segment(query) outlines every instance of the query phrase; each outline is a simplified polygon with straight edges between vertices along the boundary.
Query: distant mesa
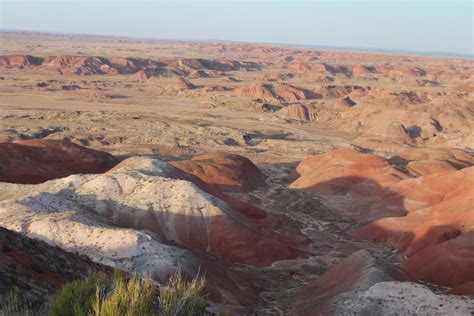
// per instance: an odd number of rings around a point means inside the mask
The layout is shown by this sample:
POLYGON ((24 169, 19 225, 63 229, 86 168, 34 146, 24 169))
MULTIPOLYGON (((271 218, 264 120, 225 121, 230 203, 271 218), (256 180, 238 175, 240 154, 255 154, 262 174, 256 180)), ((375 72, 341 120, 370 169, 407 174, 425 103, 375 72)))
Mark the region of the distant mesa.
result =
POLYGON ((366 88, 360 86, 342 85, 335 85, 331 85, 321 86, 321 87, 317 89, 317 91, 323 98, 328 99, 333 99, 346 97, 348 95, 353 92, 358 92, 362 94, 364 94, 366 90, 366 88))
POLYGON ((307 72, 311 71, 312 67, 311 64, 303 62, 293 62, 295 63, 291 63, 288 67, 289 70, 296 72, 307 72))
POLYGON ((234 77, 230 76, 226 78, 227 81, 232 82, 239 82, 242 81, 234 77))
POLYGON ((228 71, 255 70, 260 68, 260 64, 253 62, 238 61, 226 60, 210 60, 198 58, 184 58, 171 61, 168 64, 168 66, 183 67, 195 70, 205 70, 224 71, 228 71))
POLYGON ((335 80, 335 78, 331 76, 317 76, 319 77, 315 78, 315 82, 319 84, 329 84, 334 82, 335 80))
POLYGON ((371 65, 357 65, 352 68, 352 73, 355 74, 372 74, 377 73, 376 67, 371 65))
POLYGON ((412 91, 403 91, 399 92, 394 92, 390 94, 395 97, 399 100, 406 104, 420 104, 429 101, 428 96, 427 98, 426 94, 419 93, 412 91))
POLYGON ((422 87, 437 87, 441 85, 442 85, 440 81, 434 80, 418 79, 417 82, 418 85, 422 87))
POLYGON ((365 133, 372 135, 377 136, 392 142, 403 144, 414 144, 417 142, 411 137, 409 132, 404 125, 398 122, 390 122, 392 123, 381 125, 374 125, 368 128, 365 133))
POLYGON ((193 70, 186 76, 190 79, 197 78, 208 78, 212 76, 207 72, 204 70, 193 70))
POLYGON ((38 68, 39 71, 50 73, 66 74, 71 75, 84 75, 107 74, 105 73, 113 74, 117 73, 116 69, 107 64, 107 60, 105 58, 95 57, 71 56, 52 56, 45 58, 38 68))
POLYGON ((321 95, 308 89, 301 88, 297 87, 287 84, 277 84, 273 89, 274 93, 281 99, 285 101, 289 101, 306 100, 317 99, 321 98, 321 95))
POLYGON ((425 70, 419 67, 412 67, 414 68, 408 67, 394 67, 387 70, 386 71, 388 74, 396 76, 409 77, 417 77, 424 76, 428 73, 425 70))
POLYGON ((325 74, 334 75, 341 74, 347 76, 351 76, 352 72, 347 66, 339 65, 331 65, 327 63, 319 63, 297 62, 289 64, 288 68, 294 72, 313 73, 325 74))
POLYGON ((304 122, 307 121, 312 121, 316 119, 317 115, 315 106, 311 105, 297 104, 292 104, 282 108, 282 109, 277 112, 277 115, 292 120, 304 122))
POLYGON ((317 93, 307 89, 297 87, 287 84, 276 84, 278 85, 264 84, 254 83, 239 87, 234 90, 237 95, 242 96, 256 98, 267 99, 271 99, 283 101, 290 101, 305 100, 316 99, 321 98, 321 95, 317 93))
POLYGON ((256 98, 269 99, 273 99, 277 98, 272 89, 272 86, 267 84, 263 84, 253 83, 255 84, 250 84, 239 87, 234 90, 237 95, 240 96, 256 98))
POLYGON ((279 82, 289 80, 295 77, 295 74, 294 74, 290 72, 281 72, 283 73, 265 75, 264 78, 265 80, 275 82, 279 82))
POLYGON ((62 85, 61 88, 62 90, 67 91, 74 91, 82 89, 81 86, 73 84, 68 84, 66 85, 62 85))
POLYGON ((131 76, 129 78, 130 81, 142 82, 147 81, 150 77, 146 72, 147 71, 143 70, 144 69, 140 70, 131 76))
POLYGON ((328 73, 333 75, 338 74, 342 74, 350 76, 352 74, 350 70, 345 66, 339 65, 332 65, 325 63, 321 63, 319 64, 315 64, 311 70, 320 73, 328 73))
POLYGON ((394 66, 393 65, 385 66, 379 66, 361 64, 350 67, 345 65, 340 65, 325 63, 312 63, 296 61, 287 65, 289 69, 295 72, 312 73, 335 75, 341 74, 349 77, 353 75, 382 74, 386 74, 394 76, 407 77, 419 77, 427 75, 427 71, 420 67, 394 66))
POLYGON ((358 104, 354 101, 348 96, 341 99, 341 104, 346 107, 350 107, 349 108, 354 106, 358 104))
POLYGON ((41 64, 44 60, 43 58, 31 56, 32 55, 9 55, 7 56, 0 56, 0 66, 7 67, 21 68, 20 69, 36 66, 41 64))
POLYGON ((92 88, 90 89, 79 89, 73 90, 74 94, 88 98, 97 99, 110 99, 115 97, 114 95, 110 95, 104 92, 102 89, 98 88, 92 88))
POLYGON ((193 84, 187 79, 183 77, 180 77, 176 82, 168 85, 168 88, 172 90, 176 90, 179 91, 196 89, 197 87, 197 86, 193 84))
POLYGON ((40 88, 45 88, 49 86, 49 84, 45 82, 37 82, 36 86, 40 88))
POLYGON ((133 74, 143 70, 147 71, 147 75, 180 76, 185 76, 190 75, 195 78, 203 78, 207 76, 221 76, 223 72, 232 71, 248 71, 260 69, 260 63, 242 61, 224 60, 212 60, 195 58, 193 59, 181 59, 159 60, 132 58, 121 58, 117 57, 111 58, 87 56, 77 56, 69 55, 59 56, 37 57, 26 55, 5 55, 0 57, 0 67, 22 69, 45 73, 72 75, 98 75, 133 74))
POLYGON ((205 89, 206 92, 223 92, 232 90, 234 88, 222 85, 208 85, 210 86, 206 86, 205 89))

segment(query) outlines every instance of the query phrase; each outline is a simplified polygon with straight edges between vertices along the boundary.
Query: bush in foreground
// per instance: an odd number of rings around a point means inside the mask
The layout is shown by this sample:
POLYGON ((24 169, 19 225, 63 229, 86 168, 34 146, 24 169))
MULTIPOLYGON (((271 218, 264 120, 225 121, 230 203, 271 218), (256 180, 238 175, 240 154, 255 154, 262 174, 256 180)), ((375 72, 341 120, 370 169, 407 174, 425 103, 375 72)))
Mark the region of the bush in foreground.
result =
POLYGON ((160 288, 158 297, 152 279, 148 276, 141 277, 135 276, 126 281, 120 273, 115 274, 112 282, 105 281, 94 274, 89 275, 86 279, 74 281, 67 284, 51 298, 48 316, 60 316, 64 315, 79 316, 170 316, 205 315, 208 301, 200 295, 205 285, 205 277, 195 277, 191 282, 186 282, 179 268, 166 285, 160 288))
POLYGON ((200 295, 205 285, 205 279, 203 276, 194 278, 189 284, 183 278, 180 269, 177 269, 174 276, 171 277, 167 285, 160 288, 159 307, 160 305, 160 315, 165 316, 171 316, 200 315, 204 315, 206 312, 206 308, 208 304, 207 300, 200 295))
POLYGON ((53 295, 48 312, 48 316, 61 316, 65 315, 84 316, 89 316, 94 302, 96 290, 99 286, 99 278, 94 274, 90 274, 85 280, 76 280, 66 284, 63 288, 53 295))
POLYGON ((115 316, 119 315, 128 316, 140 315, 145 316, 157 315, 154 311, 155 288, 150 277, 149 276, 141 277, 134 276, 126 282, 120 274, 116 273, 114 279, 112 290, 108 294, 104 294, 98 285, 96 288, 94 303, 92 315, 97 316, 115 316))

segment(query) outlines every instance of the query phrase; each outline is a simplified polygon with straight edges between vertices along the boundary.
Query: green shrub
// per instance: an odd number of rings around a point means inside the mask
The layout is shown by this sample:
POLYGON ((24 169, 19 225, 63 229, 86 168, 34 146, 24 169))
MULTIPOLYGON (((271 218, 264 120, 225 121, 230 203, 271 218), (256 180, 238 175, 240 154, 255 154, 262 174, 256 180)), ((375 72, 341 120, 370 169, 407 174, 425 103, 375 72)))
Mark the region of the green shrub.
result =
POLYGON ((188 283, 183 279, 180 268, 175 271, 175 275, 171 277, 168 284, 160 288, 160 296, 159 300, 160 306, 160 316, 176 316, 199 315, 206 315, 206 308, 208 304, 207 300, 202 297, 201 293, 205 285, 205 278, 202 276, 198 276, 188 283))
MULTIPOLYGON (((67 284, 52 297, 47 315, 52 316, 133 316, 137 315, 144 316, 172 316, 205 315, 208 301, 200 295, 206 283, 204 277, 197 277, 190 282, 186 282, 181 273, 180 269, 177 269, 174 275, 170 279, 167 285, 160 288, 160 298, 157 297, 154 284, 148 274, 143 277, 134 276, 127 281, 120 273, 116 272, 111 283, 98 278, 96 274, 90 274, 86 279, 73 281, 67 284)), ((18 315, 29 315, 24 313, 18 315)))
POLYGON ((137 315, 146 316, 151 316, 156 314, 154 310, 155 288, 150 277, 149 276, 141 277, 134 276, 126 282, 121 275, 116 273, 114 279, 112 289, 109 294, 104 296, 100 291, 99 288, 96 289, 95 302, 92 315, 97 316, 133 316, 137 315))
POLYGON ((91 273, 85 280, 76 280, 68 283, 52 297, 48 312, 48 316, 62 316, 66 315, 83 316, 89 316, 95 300, 96 289, 98 286, 99 281, 97 275, 91 273))

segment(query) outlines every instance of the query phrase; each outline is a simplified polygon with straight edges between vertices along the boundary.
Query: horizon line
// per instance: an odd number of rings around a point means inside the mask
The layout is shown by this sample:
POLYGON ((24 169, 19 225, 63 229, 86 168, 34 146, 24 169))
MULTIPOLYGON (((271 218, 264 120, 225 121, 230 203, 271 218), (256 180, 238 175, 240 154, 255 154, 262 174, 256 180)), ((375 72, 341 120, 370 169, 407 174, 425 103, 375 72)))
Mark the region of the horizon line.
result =
POLYGON ((52 35, 73 36, 79 36, 102 37, 132 40, 161 41, 178 42, 196 42, 219 43, 254 44, 274 46, 293 47, 299 47, 309 49, 321 49, 326 50, 349 51, 402 55, 428 57, 441 57, 450 58, 451 57, 474 59, 474 51, 467 53, 443 51, 418 50, 414 50, 398 48, 382 48, 374 47, 352 46, 348 46, 317 44, 305 44, 287 43, 231 40, 225 39, 218 39, 166 38, 138 36, 117 35, 95 34, 90 33, 70 32, 50 31, 40 30, 22 29, 4 28, 0 27, 0 33, 40 33, 52 35))

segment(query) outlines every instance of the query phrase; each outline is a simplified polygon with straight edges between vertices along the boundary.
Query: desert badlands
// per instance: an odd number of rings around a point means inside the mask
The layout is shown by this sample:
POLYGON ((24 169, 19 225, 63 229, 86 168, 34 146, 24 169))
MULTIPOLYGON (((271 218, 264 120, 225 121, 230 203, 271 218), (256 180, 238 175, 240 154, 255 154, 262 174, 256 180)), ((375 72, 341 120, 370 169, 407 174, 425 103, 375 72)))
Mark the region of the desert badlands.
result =
POLYGON ((148 274, 159 287, 179 268, 190 279, 201 273, 207 278, 204 290, 210 313, 234 315, 474 315, 474 60, 466 58, 429 57, 236 43, 136 40, 110 37, 75 36, 25 32, 1 32, 0 57, 0 299, 15 290, 32 302, 43 302, 66 283, 85 276, 90 270, 110 275, 113 268, 132 274, 148 274))

